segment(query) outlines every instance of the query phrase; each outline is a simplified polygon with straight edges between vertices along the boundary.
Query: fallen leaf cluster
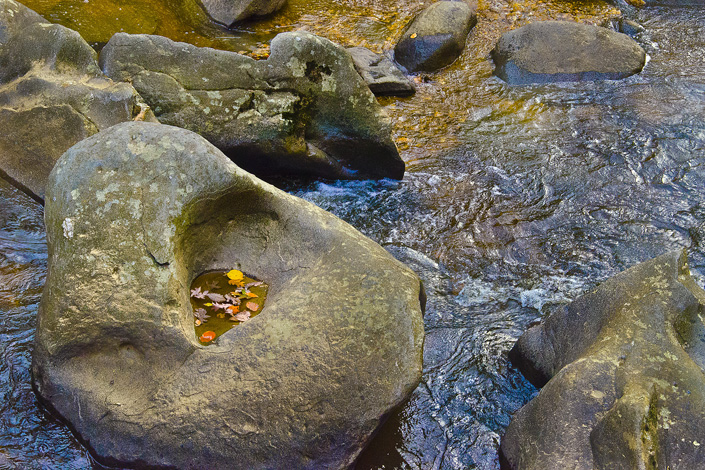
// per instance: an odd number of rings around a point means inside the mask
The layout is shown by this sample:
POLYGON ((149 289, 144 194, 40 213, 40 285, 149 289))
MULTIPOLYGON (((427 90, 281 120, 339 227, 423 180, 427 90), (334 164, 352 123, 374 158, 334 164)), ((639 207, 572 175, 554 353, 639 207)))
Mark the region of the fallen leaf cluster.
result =
MULTIPOLYGON (((244 282, 244 274, 238 270, 231 270, 224 275, 228 278, 229 285, 235 286, 234 290, 224 295, 206 290, 201 290, 201 286, 191 290, 191 297, 198 299, 207 299, 211 301, 204 304, 215 312, 223 309, 223 313, 217 313, 218 318, 224 318, 226 313, 230 315, 230 321, 243 322, 248 321, 253 313, 259 310, 260 306, 255 302, 246 302, 243 309, 241 301, 259 297, 258 295, 250 291, 250 288, 260 286, 264 283, 260 281, 251 282, 246 284, 244 282)), ((207 321, 210 316, 204 308, 194 309, 195 325, 199 326, 207 321)), ((218 282, 212 282, 207 286, 211 289, 221 288, 218 282)))

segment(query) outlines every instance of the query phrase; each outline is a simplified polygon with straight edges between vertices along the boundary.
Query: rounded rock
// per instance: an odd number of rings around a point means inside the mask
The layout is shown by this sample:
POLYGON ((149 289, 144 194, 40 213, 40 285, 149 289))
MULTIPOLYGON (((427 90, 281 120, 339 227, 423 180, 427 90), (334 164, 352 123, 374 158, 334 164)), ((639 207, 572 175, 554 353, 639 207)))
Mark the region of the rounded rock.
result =
POLYGON ((508 83, 514 85, 567 81, 588 81, 608 79, 614 80, 628 77, 641 71, 645 63, 646 55, 644 50, 632 39, 626 35, 605 28, 564 21, 544 21, 530 24, 504 34, 491 53, 496 66, 495 74, 508 83))
POLYGON ((421 71, 432 72, 448 65, 455 61, 463 51, 468 34, 477 22, 475 10, 465 3, 457 1, 440 1, 432 5, 420 13, 411 21, 402 34, 395 48, 395 60, 410 72, 416 72, 421 71))
POLYGON ((49 272, 39 311, 32 370, 35 389, 42 402, 68 422, 76 434, 100 462, 111 465, 187 469, 202 468, 205 461, 209 469, 296 468, 345 468, 351 464, 387 414, 407 398, 421 380, 423 339, 422 288, 418 277, 383 249, 343 221, 305 201, 285 193, 241 170, 203 138, 189 131, 165 125, 136 122, 116 125, 75 145, 63 155, 49 177, 45 213, 49 251, 49 272), (267 302, 260 314, 203 346, 196 337, 189 288, 196 275, 212 270, 238 269, 269 284, 267 302))

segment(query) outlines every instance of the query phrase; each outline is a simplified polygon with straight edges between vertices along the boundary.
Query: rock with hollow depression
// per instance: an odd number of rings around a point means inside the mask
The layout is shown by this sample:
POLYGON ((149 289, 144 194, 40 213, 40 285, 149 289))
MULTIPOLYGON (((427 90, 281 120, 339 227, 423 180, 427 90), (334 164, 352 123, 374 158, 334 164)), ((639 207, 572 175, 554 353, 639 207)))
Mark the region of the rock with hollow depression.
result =
POLYGON ((96 53, 76 32, 59 25, 51 24, 35 12, 12 0, 0 0, 0 176, 6 178, 36 199, 42 199, 47 178, 57 159, 70 147, 79 141, 101 130, 120 122, 130 120, 141 111, 141 99, 128 83, 116 83, 104 76, 98 67, 96 53))
POLYGON ((526 332, 511 351, 511 359, 535 385, 544 387, 538 395, 515 415, 503 438, 500 451, 503 468, 528 470, 565 469, 587 470, 648 469, 693 469, 702 467, 705 457, 705 329, 702 316, 705 303, 705 293, 690 277, 685 253, 675 251, 638 265, 615 276, 526 332))
POLYGON ((204 139, 188 130, 153 123, 136 122, 117 125, 77 144, 61 156, 48 183, 45 213, 49 251, 49 271, 40 307, 33 360, 34 385, 41 401, 64 419, 99 461, 113 465, 187 469, 344 468, 350 465, 386 415, 412 392, 421 379, 423 339, 422 290, 418 277, 379 246, 341 220, 307 202, 287 194, 244 172, 204 139), (189 290, 192 280, 203 271, 237 269, 270 285, 262 313, 203 346, 196 337, 189 290))
POLYGON ((116 34, 101 52, 100 61, 105 73, 115 80, 130 81, 153 109, 160 122, 188 129, 201 134, 244 169, 259 174, 302 174, 334 178, 403 178, 404 164, 392 139, 390 120, 354 67, 352 60, 346 50, 326 39, 304 32, 279 34, 271 43, 271 53, 268 59, 259 61, 236 53, 178 43, 159 36, 116 34))
POLYGON ((496 66, 495 74, 508 83, 517 85, 566 81, 589 81, 609 79, 613 80, 625 78, 641 71, 645 63, 646 54, 639 44, 628 36, 606 28, 565 21, 543 21, 530 24, 504 34, 491 53, 496 66))

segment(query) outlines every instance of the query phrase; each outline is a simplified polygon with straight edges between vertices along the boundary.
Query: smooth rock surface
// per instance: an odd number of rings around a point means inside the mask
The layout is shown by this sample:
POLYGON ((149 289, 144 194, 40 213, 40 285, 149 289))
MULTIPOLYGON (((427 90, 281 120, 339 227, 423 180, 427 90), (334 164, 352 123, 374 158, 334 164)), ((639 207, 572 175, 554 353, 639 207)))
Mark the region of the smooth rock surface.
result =
POLYGON ((705 293, 690 277, 685 254, 677 250, 638 265, 619 274, 530 329, 521 337, 510 353, 512 360, 535 385, 544 386, 538 396, 516 413, 502 440, 500 452, 504 469, 600 469, 700 468, 705 459, 705 328, 702 317, 705 293))
POLYGON ((280 9, 286 2, 286 0, 201 0, 206 11, 214 20, 227 26, 251 17, 264 16, 272 13, 280 9))
POLYGON ((401 36, 395 48, 395 60, 410 72, 426 71, 431 72, 446 66, 454 62, 464 49, 468 34, 477 22, 475 8, 461 1, 441 1, 433 4, 417 15, 407 26, 401 36))
POLYGON ((415 389, 421 377, 423 336, 422 288, 418 277, 379 246, 344 222, 312 204, 285 193, 243 171, 201 137, 189 131, 165 125, 137 122, 117 125, 74 146, 58 161, 48 184, 45 214, 49 252, 48 275, 39 311, 33 362, 34 387, 44 403, 69 422, 79 437, 102 463, 180 469, 208 469, 344 468, 350 465, 383 419, 415 389), (195 335, 189 288, 194 277, 208 270, 236 268, 267 283, 270 289, 262 313, 223 334, 209 346, 201 346, 195 335))
POLYGON ((351 47, 346 50, 351 56, 356 69, 365 81, 373 93, 378 96, 407 96, 415 93, 415 88, 413 84, 399 68, 389 59, 381 54, 377 54, 370 50, 364 47, 351 47))
POLYGON ((305 32, 279 34, 271 43, 271 54, 267 60, 259 61, 235 53, 177 43, 158 36, 116 34, 101 52, 100 61, 106 74, 116 80, 131 82, 151 107, 161 122, 191 130, 202 135, 246 170, 259 174, 301 174, 335 178, 403 178, 404 164, 391 137, 391 122, 353 66, 352 60, 343 48, 327 40, 305 32))
POLYGON ((543 21, 530 24, 504 34, 491 53, 496 66, 495 74, 508 83, 515 85, 567 81, 588 81, 609 79, 613 80, 625 78, 641 71, 645 63, 646 55, 644 50, 632 39, 626 35, 605 28, 564 21, 543 21))
POLYGON ((102 74, 97 64, 95 51, 75 32, 62 26, 51 24, 31 10, 12 0, 0 0, 0 174, 36 199, 42 200, 47 178, 57 159, 71 146, 86 137, 117 123, 133 119, 141 110, 139 96, 129 84, 112 82, 102 74))

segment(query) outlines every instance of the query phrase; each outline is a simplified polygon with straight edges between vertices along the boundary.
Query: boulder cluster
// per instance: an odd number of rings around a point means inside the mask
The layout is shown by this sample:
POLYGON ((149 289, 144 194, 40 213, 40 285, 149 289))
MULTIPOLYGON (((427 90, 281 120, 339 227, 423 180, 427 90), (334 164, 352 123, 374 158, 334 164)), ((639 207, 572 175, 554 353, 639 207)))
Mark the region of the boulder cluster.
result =
MULTIPOLYGON (((409 74, 432 73, 456 63, 477 20, 476 8, 463 1, 437 1, 418 13, 405 27, 393 49, 381 54, 362 47, 346 48, 307 32, 287 32, 274 37, 267 60, 178 42, 156 35, 115 34, 98 55, 77 32, 50 22, 14 0, 0 0, 0 175, 45 205, 49 271, 39 311, 32 367, 34 389, 43 405, 64 420, 100 463, 141 468, 209 469, 296 468, 350 468, 388 415, 409 397, 422 379, 425 293, 418 276, 383 249, 338 218, 257 178, 274 175, 356 179, 402 179, 406 168, 392 137, 392 123, 374 95, 408 96, 416 92, 409 74), (206 344, 195 335, 190 286, 199 274, 231 269, 267 284, 268 299, 259 312, 206 344)), ((511 470, 541 469, 698 468, 705 460, 705 293, 690 276, 685 255, 674 251, 621 273, 528 330, 511 350, 510 359, 542 392, 516 414, 501 442, 500 465, 511 470)), ((647 55, 635 39, 644 28, 624 20, 614 29, 561 21, 534 22, 502 35, 491 53, 497 77, 512 86, 570 81, 619 80, 642 71, 647 55)), ((201 0, 209 17, 226 27, 282 9, 286 0, 201 0)))

